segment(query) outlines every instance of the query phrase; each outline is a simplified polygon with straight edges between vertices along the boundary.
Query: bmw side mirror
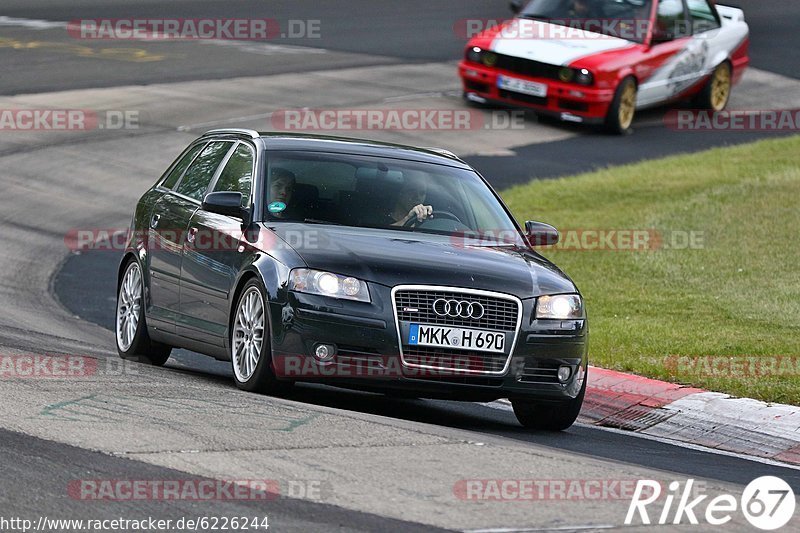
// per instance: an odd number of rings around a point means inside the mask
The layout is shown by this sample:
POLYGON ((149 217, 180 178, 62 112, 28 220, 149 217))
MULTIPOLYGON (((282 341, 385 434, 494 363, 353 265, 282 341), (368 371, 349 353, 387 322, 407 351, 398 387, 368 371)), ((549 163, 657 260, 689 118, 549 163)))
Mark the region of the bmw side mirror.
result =
POLYGON ((524 6, 524 0, 511 0, 510 5, 509 4, 510 9, 514 14, 518 14, 522 9, 524 6))
POLYGON ((656 27, 653 31, 651 43, 653 44, 657 44, 671 41, 675 39, 674 32, 662 28, 656 27))
POLYGON ((548 246, 557 244, 559 241, 559 233, 557 229, 551 225, 535 221, 528 221, 525 223, 526 237, 531 246, 548 246))
POLYGON ((243 195, 239 192, 213 192, 206 195, 202 203, 202 209, 211 212, 223 215, 242 219, 243 225, 249 225, 250 221, 250 214, 249 210, 242 207, 242 201, 243 195))

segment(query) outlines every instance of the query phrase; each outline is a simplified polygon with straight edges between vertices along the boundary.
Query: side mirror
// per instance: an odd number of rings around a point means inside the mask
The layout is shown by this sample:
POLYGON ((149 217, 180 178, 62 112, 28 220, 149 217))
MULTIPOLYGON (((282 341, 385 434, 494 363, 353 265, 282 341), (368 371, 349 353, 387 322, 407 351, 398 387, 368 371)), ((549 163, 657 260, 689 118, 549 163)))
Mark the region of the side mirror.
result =
POLYGON ((236 218, 242 219, 244 225, 248 225, 249 221, 250 212, 241 206, 243 195, 239 192, 213 192, 206 195, 202 203, 202 209, 206 211, 236 218))
POLYGON ((559 233, 557 229, 551 225, 535 221, 528 221, 525 223, 526 237, 531 246, 548 246, 557 244, 559 241, 559 233))
POLYGON ((657 44, 671 41, 675 39, 674 31, 666 30, 657 26, 653 29, 652 40, 652 44, 657 44))
POLYGON ((523 8, 525 4, 525 0, 511 0, 510 5, 509 4, 510 9, 514 14, 518 14, 523 8))

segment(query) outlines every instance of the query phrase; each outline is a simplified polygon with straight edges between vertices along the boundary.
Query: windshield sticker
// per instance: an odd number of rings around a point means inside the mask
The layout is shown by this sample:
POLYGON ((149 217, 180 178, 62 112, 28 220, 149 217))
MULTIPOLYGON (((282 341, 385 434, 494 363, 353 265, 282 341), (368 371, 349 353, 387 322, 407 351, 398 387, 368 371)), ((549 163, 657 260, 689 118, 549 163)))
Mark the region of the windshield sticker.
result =
POLYGON ((274 214, 283 212, 287 207, 287 206, 284 202, 276 201, 277 202, 273 202, 268 205, 268 210, 269 212, 274 214))

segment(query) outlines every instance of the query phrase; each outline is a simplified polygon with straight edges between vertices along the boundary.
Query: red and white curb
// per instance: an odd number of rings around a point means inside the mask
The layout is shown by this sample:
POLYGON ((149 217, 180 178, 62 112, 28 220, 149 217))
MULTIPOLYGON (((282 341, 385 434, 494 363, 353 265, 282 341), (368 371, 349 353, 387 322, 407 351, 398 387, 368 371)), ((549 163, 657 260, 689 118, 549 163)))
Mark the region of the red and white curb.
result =
POLYGON ((800 465, 800 407, 781 404, 771 404, 747 398, 735 398, 727 395, 595 367, 590 367, 585 401, 580 420, 595 425, 629 430, 642 434, 723 451, 793 464, 800 465))
POLYGON ((596 367, 589 367, 586 397, 578 422, 593 425, 631 431, 648 437, 735 454, 800 466, 800 407, 741 398, 596 367))

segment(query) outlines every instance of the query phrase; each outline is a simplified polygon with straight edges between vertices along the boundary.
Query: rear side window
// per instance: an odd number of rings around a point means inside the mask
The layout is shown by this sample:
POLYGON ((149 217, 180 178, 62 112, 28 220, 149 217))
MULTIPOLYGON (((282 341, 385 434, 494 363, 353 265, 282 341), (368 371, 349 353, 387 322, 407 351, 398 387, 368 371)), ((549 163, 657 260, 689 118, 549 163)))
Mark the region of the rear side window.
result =
POLYGON ((693 33, 700 33, 719 28, 720 24, 714 11, 707 0, 687 0, 692 25, 693 33))
POLYGON ((188 197, 199 201, 203 198, 218 167, 232 146, 233 142, 225 142, 220 141, 209 143, 189 167, 175 191, 188 197))
POLYGON ((684 11, 684 5, 682 0, 659 0, 656 25, 661 34, 673 38, 685 37, 690 34, 684 11))
POLYGON ((161 186, 168 189, 172 189, 186 170, 189 165, 201 149, 206 145, 202 143, 191 148, 179 161, 164 181, 161 186))
POLYGON ((222 171, 213 190, 216 192, 241 192, 243 196, 243 206, 248 206, 252 180, 254 161, 254 155, 252 149, 245 144, 239 144, 222 171))

